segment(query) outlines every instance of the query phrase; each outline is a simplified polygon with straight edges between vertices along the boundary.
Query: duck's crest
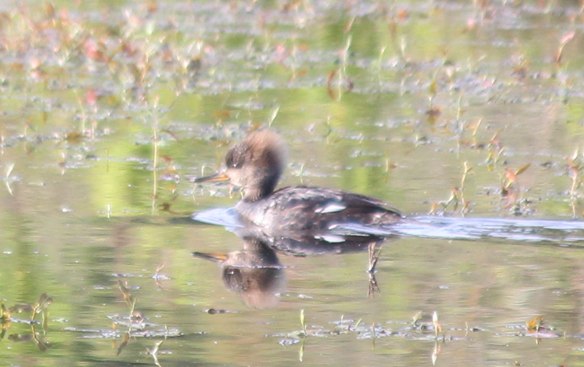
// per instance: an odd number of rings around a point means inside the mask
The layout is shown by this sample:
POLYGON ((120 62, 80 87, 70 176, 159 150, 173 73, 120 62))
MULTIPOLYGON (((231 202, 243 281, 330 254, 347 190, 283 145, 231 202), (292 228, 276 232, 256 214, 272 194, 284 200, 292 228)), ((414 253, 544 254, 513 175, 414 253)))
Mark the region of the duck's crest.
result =
POLYGON ((280 135, 268 129, 252 131, 245 139, 242 145, 246 146, 254 164, 257 164, 259 168, 266 169, 277 169, 280 175, 285 167, 287 159, 287 147, 280 135))

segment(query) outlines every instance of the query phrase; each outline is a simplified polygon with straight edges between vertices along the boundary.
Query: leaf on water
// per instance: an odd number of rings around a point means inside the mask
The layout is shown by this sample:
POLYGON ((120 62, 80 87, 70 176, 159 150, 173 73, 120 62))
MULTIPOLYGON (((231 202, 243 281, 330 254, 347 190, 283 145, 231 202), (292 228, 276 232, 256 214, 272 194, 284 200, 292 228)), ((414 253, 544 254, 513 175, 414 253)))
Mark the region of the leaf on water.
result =
POLYGON ((428 214, 430 214, 431 215, 436 213, 436 209, 438 208, 440 204, 438 203, 433 203, 431 206, 430 210, 428 214))
POLYGON ((5 307, 4 303, 2 301, 0 304, 1 309, 0 310, 1 314, 0 315, 0 323, 4 325, 10 321, 11 314, 10 313, 5 307))
POLYGON ((65 140, 70 143, 77 144, 83 139, 83 135, 80 133, 76 131, 72 132, 71 132, 66 135, 65 140))
POLYGON ((219 119, 227 118, 231 117, 231 113, 227 110, 223 109, 224 110, 220 110, 213 112, 212 116, 214 117, 221 118, 219 119))
POLYGON ((157 342, 152 350, 148 349, 147 348, 148 353, 152 355, 156 355, 158 353, 159 347, 163 344, 165 340, 162 340, 157 342))
POLYGON ((413 324, 416 325, 420 319, 421 319, 423 314, 422 311, 420 311, 416 313, 413 317, 413 324))
POLYGON ((394 21, 390 21, 388 24, 388 30, 393 41, 394 40, 395 40, 397 36, 397 23, 394 21))
POLYGON ((337 73, 337 70, 333 70, 329 75, 327 81, 327 93, 328 93, 330 98, 334 100, 336 100, 337 99, 332 84, 337 73))
POLYGON ((468 18, 466 23, 466 27, 463 29, 463 33, 466 33, 471 31, 475 28, 476 24, 476 19, 474 18, 468 18))
POLYGON ((124 333, 123 338, 123 340, 118 349, 117 352, 116 356, 119 356, 124 348, 126 347, 130 340, 130 334, 128 333, 124 333))
POLYGON ((158 5, 156 1, 154 0, 149 0, 147 4, 147 10, 149 14, 152 14, 158 11, 158 5))
MULTIPOLYGON (((171 163, 175 160, 173 158, 167 155, 161 155, 160 158, 164 161, 162 162, 169 164, 167 163, 171 163)), ((170 171, 175 172, 176 172, 176 169, 167 169, 166 172, 170 171)))
POLYGON ((45 11, 48 17, 51 18, 55 17, 55 12, 54 5, 51 3, 46 3, 45 6, 45 11))
POLYGON ((438 355, 440 354, 441 350, 441 346, 437 343, 435 343, 432 355, 432 364, 435 365, 437 361, 438 355))
POLYGON ((438 315, 436 311, 434 311, 432 317, 432 321, 435 331, 435 335, 438 336, 438 333, 443 331, 441 325, 438 320, 438 315))
POLYGON ((8 180, 9 177, 15 165, 14 163, 10 164, 9 164, 6 169, 5 180, 5 185, 10 195, 13 196, 13 192, 11 187, 10 184, 10 180, 8 180))
POLYGON ((496 132, 495 133, 491 139, 489 143, 495 146, 498 146, 499 144, 499 142, 498 137, 501 132, 501 130, 500 130, 496 132))
POLYGON ((511 185, 509 184, 514 183, 517 181, 516 173, 510 170, 511 169, 506 169, 505 171, 507 182, 507 183, 505 186, 511 185))
POLYGON ((119 288, 123 295, 125 301, 130 308, 134 303, 134 297, 132 296, 130 291, 124 283, 119 278, 118 280, 118 284, 119 288))
POLYGON ((396 15, 399 20, 404 20, 408 18, 409 17, 409 13, 408 10, 402 9, 401 9, 397 11, 396 15))
POLYGON ((8 178, 11 174, 14 168, 15 164, 13 163, 9 164, 8 163, 6 170, 5 177, 8 178))
POLYGON ((149 350, 147 347, 147 354, 148 352, 151 356, 152 355, 154 362, 156 366, 161 367, 161 366, 158 360, 157 355, 160 345, 162 345, 164 341, 165 340, 160 340, 162 341, 157 342, 152 350, 149 350))
POLYGON ((299 354, 299 361, 301 362, 303 361, 304 351, 305 339, 303 339, 300 347, 299 354))
POLYGON ((43 335, 38 332, 34 332, 34 329, 33 332, 33 340, 37 346, 39 350, 39 351, 44 352, 52 345, 51 342, 46 339, 43 335))
POLYGON ((48 306, 52 304, 53 300, 51 297, 50 297, 45 293, 43 293, 39 298, 35 307, 37 313, 39 313, 43 310, 47 308, 48 308, 48 306))
POLYGON ((429 94, 436 95, 437 93, 437 81, 435 80, 433 80, 431 84, 429 86, 428 91, 431 93, 429 94))
POLYGON ((575 35, 575 31, 573 30, 569 32, 565 34, 564 34, 560 40, 560 43, 562 46, 566 44, 571 41, 574 37, 575 35))
POLYGON ((437 106, 434 106, 425 112, 425 113, 428 117, 428 123, 432 125, 434 125, 440 116, 441 116, 442 112, 441 108, 437 106))
POLYGON ((46 331, 48 327, 48 309, 46 308, 45 307, 42 311, 42 327, 44 331, 46 331))
POLYGON ((518 169, 515 174, 516 176, 519 175, 527 170, 531 165, 531 163, 529 163, 525 165, 518 169))
POLYGON ((305 76, 308 72, 308 70, 306 69, 300 69, 296 71, 296 77, 301 77, 305 76))
POLYGON ((181 142, 181 139, 174 133, 168 129, 161 129, 160 131, 165 133, 169 135, 175 140, 179 142, 181 142))
POLYGON ((98 92, 95 89, 91 88, 93 89, 88 89, 85 94, 85 104, 89 105, 90 106, 95 106, 98 101, 99 97, 99 96, 98 92))
POLYGON ((534 318, 527 322, 527 327, 528 331, 539 331, 541 326, 542 326, 544 318, 541 315, 534 318))
POLYGON ((442 112, 441 113, 441 108, 437 106, 435 106, 426 111, 426 114, 430 117, 436 118, 440 116, 442 112))
POLYGON ((145 316, 140 311, 136 311, 131 313, 130 319, 131 321, 140 323, 145 320, 145 316))
POLYGON ((579 149, 577 147, 573 154, 570 158, 571 162, 575 161, 578 157, 579 153, 579 149))
POLYGON ((103 50, 105 47, 101 42, 97 42, 91 39, 86 39, 83 45, 83 51, 86 57, 89 59, 100 62, 104 62, 109 60, 108 56, 107 56, 103 50))
POLYGON ((346 34, 350 32, 354 23, 355 19, 354 15, 349 21, 345 27, 344 32, 342 33, 346 34))
POLYGON ((337 71, 336 69, 332 71, 329 75, 327 81, 327 85, 331 85, 337 73, 337 71))

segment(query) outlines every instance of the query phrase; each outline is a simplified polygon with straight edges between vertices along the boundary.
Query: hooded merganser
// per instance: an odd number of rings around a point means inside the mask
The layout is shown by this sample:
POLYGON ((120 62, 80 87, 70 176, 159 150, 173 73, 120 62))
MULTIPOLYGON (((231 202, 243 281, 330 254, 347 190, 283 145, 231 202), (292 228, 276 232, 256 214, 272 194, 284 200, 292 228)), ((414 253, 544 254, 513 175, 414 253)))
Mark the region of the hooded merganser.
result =
MULTIPOLYGON (((287 187, 274 191, 286 164, 286 149, 284 143, 278 134, 266 129, 252 132, 241 142, 229 149, 226 155, 224 168, 219 172, 210 176, 198 178, 194 182, 212 182, 229 181, 233 184, 243 188, 243 198, 235 207, 235 211, 245 224, 251 224, 270 231, 304 231, 325 233, 340 226, 348 226, 349 231, 356 228, 355 232, 362 232, 363 228, 380 228, 387 230, 385 226, 394 224, 406 218, 399 211, 381 200, 357 194, 334 189, 308 186, 287 187)), ((390 231, 381 233, 389 236, 390 231)))

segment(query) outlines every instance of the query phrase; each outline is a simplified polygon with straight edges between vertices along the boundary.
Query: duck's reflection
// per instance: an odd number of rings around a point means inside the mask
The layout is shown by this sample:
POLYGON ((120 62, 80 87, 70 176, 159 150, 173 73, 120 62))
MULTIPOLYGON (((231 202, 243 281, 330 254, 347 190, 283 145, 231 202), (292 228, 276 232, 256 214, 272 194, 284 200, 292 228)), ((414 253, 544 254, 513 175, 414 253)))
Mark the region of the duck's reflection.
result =
POLYGON ((286 282, 285 272, 274 250, 258 238, 249 236, 242 236, 243 242, 243 249, 239 251, 234 251, 227 254, 217 254, 193 252, 193 256, 213 261, 222 267, 222 278, 225 286, 228 290, 238 293, 246 305, 253 308, 262 308, 273 307, 278 304, 280 294, 285 290, 286 282))
POLYGON ((266 236, 263 232, 247 228, 236 231, 243 241, 243 249, 224 254, 193 252, 193 256, 212 261, 220 265, 222 270, 222 278, 226 288, 238 294, 246 306, 254 308, 263 308, 274 307, 278 304, 280 296, 285 290, 286 284, 285 266, 280 263, 277 252, 293 256, 305 256, 335 254, 342 254, 369 251, 369 261, 367 271, 369 275, 369 296, 373 295, 378 289, 377 282, 375 278, 375 267, 379 256, 382 243, 389 239, 376 236, 351 236, 343 237, 343 241, 330 242, 331 238, 324 238, 306 233, 298 233, 295 237, 277 236, 266 236))

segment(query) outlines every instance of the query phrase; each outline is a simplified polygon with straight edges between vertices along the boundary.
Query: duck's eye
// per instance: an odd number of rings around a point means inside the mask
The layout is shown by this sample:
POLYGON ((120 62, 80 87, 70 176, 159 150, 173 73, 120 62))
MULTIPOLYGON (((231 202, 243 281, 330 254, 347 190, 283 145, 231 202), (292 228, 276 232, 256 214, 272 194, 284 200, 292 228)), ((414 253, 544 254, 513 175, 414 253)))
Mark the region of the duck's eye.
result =
POLYGON ((241 165, 236 161, 231 159, 226 161, 226 166, 229 168, 237 168, 241 165))
POLYGON ((226 156, 226 166, 229 168, 241 168, 242 164, 242 161, 240 155, 232 153, 226 156))
POLYGON ((239 144, 228 150, 225 161, 227 168, 233 168, 240 169, 244 167, 247 163, 252 160, 252 153, 249 147, 245 145, 239 144))

